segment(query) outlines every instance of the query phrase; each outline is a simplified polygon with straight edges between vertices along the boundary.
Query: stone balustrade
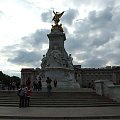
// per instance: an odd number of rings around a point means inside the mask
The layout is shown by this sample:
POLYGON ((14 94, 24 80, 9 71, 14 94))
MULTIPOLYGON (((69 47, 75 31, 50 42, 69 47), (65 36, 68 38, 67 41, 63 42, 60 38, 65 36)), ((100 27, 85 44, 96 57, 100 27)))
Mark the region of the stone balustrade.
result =
POLYGON ((95 87, 96 93, 102 96, 104 96, 109 97, 109 98, 114 100, 118 102, 120 102, 120 85, 115 85, 112 81, 106 80, 96 80, 95 83, 95 87))

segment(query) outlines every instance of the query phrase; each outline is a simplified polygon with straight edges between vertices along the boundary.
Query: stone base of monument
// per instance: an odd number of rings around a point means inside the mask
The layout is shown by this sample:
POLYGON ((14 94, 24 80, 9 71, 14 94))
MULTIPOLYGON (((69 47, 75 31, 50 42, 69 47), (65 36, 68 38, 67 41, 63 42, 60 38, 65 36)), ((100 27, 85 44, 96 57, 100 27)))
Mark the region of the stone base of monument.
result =
MULTIPOLYGON (((80 88, 80 86, 78 82, 77 83, 74 77, 74 70, 72 69, 65 68, 61 67, 53 68, 55 67, 49 68, 51 67, 47 68, 46 67, 45 71, 44 75, 45 73, 45 78, 50 77, 52 81, 52 86, 54 86, 54 83, 53 85, 55 78, 57 81, 57 88, 62 88, 66 89, 73 88, 80 88)), ((45 83, 44 84, 43 82, 43 86, 46 86, 44 85, 45 83)), ((45 82, 45 80, 43 81, 45 82)))

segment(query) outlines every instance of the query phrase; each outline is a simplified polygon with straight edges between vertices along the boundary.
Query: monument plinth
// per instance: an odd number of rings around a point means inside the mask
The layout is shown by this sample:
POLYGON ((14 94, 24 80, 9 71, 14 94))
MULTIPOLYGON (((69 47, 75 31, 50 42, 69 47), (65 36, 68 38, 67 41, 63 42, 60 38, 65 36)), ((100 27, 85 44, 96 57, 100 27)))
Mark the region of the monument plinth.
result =
POLYGON ((65 33, 63 31, 62 24, 59 25, 58 23, 60 18, 64 12, 60 13, 56 12, 56 14, 54 11, 55 16, 53 18, 54 23, 55 21, 55 25, 52 25, 51 31, 50 34, 47 35, 49 39, 49 48, 45 56, 44 54, 43 57, 41 65, 42 70, 45 78, 48 77, 50 77, 53 81, 55 78, 58 82, 58 87, 61 88, 80 88, 79 83, 77 83, 74 77, 74 69, 72 61, 74 59, 71 56, 71 54, 68 55, 64 47, 64 42, 66 39, 65 33))

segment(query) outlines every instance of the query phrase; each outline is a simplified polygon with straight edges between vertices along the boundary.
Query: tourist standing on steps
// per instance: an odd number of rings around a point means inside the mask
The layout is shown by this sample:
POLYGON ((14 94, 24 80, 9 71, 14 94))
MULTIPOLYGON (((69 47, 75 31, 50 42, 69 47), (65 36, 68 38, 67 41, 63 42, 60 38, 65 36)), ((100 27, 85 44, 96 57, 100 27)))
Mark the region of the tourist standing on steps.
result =
POLYGON ((26 82, 26 86, 29 87, 31 86, 31 81, 29 76, 26 82))
POLYGON ((46 82, 47 83, 47 87, 48 97, 52 95, 52 91, 51 93, 52 88, 51 83, 52 81, 48 76, 46 82))
POLYGON ((33 90, 37 91, 38 89, 38 82, 36 78, 33 82, 33 90))
POLYGON ((25 107, 29 107, 30 103, 30 100, 32 92, 30 85, 27 89, 25 100, 25 107))
POLYGON ((25 99, 27 90, 25 86, 26 85, 22 85, 20 89, 18 90, 17 95, 18 95, 20 100, 19 101, 19 107, 25 107, 25 99))
POLYGON ((54 83, 54 87, 57 87, 57 80, 55 78, 54 83))
POLYGON ((41 77, 39 77, 38 86, 38 91, 42 90, 42 84, 41 77))

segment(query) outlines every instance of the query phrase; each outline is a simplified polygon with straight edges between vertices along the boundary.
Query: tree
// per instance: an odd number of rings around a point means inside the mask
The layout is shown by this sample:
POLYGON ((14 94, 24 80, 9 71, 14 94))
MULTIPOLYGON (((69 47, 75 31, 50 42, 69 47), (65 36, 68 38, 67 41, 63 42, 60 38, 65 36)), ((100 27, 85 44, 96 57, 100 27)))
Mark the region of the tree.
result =
POLYGON ((17 83, 20 83, 20 78, 16 76, 9 77, 11 76, 4 74, 1 70, 0 72, 0 83, 1 83, 7 86, 8 84, 9 86, 10 82, 14 82, 13 81, 17 83))

